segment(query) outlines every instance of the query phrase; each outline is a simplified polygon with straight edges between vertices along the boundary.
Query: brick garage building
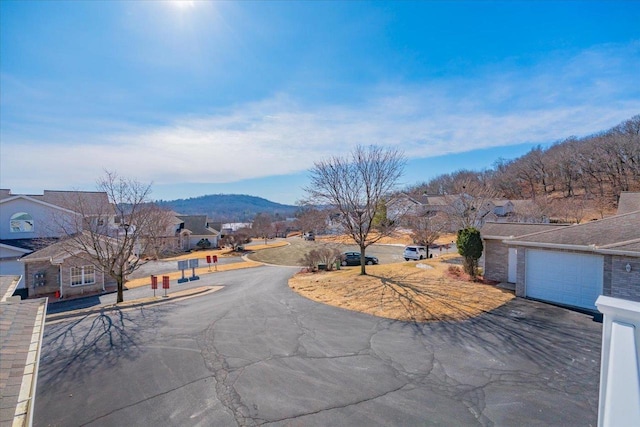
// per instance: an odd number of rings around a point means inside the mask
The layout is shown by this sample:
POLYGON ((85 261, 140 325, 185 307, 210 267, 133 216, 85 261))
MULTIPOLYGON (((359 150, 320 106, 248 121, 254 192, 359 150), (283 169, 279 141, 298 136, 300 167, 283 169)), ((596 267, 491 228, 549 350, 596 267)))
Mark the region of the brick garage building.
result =
POLYGON ((486 222, 481 229, 481 235, 484 247, 483 254, 483 259, 484 277, 487 279, 505 283, 516 283, 517 271, 517 249, 508 245, 505 241, 518 237, 549 230, 556 229, 563 225, 549 224, 515 223, 508 223, 486 222))
POLYGON ((625 213, 596 221, 563 227, 503 240, 509 249, 514 248, 517 253, 516 295, 538 299, 551 302, 595 311, 595 301, 600 294, 640 302, 640 211, 625 213))

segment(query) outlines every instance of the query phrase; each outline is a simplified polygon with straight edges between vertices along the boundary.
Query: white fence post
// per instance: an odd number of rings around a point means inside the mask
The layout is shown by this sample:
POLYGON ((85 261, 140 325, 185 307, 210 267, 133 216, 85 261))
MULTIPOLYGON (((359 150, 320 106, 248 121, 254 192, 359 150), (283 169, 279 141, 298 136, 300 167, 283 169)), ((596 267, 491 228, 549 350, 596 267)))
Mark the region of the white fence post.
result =
POLYGON ((598 426, 602 427, 625 426, 640 426, 640 303, 606 296, 599 296, 596 302, 596 306, 603 315, 603 331, 601 361, 598 426))

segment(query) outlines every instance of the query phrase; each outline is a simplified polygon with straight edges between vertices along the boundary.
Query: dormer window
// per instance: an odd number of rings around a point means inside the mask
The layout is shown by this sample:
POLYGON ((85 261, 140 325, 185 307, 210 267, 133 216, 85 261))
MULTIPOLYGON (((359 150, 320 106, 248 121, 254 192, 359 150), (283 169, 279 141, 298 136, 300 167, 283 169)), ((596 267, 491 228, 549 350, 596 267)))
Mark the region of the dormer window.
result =
POLYGON ((21 232, 34 232, 34 221, 31 215, 22 211, 11 216, 10 221, 10 232, 14 233, 21 232))

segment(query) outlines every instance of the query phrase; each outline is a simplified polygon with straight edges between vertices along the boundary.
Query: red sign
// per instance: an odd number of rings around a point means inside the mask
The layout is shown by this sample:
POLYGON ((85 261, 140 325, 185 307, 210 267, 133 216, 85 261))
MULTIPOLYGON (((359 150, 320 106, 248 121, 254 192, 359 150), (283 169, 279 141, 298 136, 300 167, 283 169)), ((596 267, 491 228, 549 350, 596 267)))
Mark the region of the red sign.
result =
POLYGON ((209 264, 211 264, 212 260, 211 262, 211 257, 212 256, 208 255, 206 257, 206 262, 209 264))
POLYGON ((157 276, 152 275, 151 278, 151 288, 154 290, 158 288, 158 280, 157 276))
POLYGON ((169 283, 170 283, 170 279, 169 276, 163 276, 162 279, 163 285, 163 289, 168 289, 170 288, 169 283))
POLYGON ((218 262, 218 258, 217 255, 213 255, 213 263, 217 263, 218 262))

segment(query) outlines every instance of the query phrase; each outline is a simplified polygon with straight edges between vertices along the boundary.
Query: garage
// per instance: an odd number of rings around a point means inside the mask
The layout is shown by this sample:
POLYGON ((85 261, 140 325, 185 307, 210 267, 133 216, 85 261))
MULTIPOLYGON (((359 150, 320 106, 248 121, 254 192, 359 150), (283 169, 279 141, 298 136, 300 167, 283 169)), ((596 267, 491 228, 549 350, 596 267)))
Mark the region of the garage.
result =
POLYGON ((577 253, 528 249, 526 253, 525 296, 537 299, 565 305, 595 310, 595 302, 598 296, 602 294, 603 286, 603 256, 577 253))

